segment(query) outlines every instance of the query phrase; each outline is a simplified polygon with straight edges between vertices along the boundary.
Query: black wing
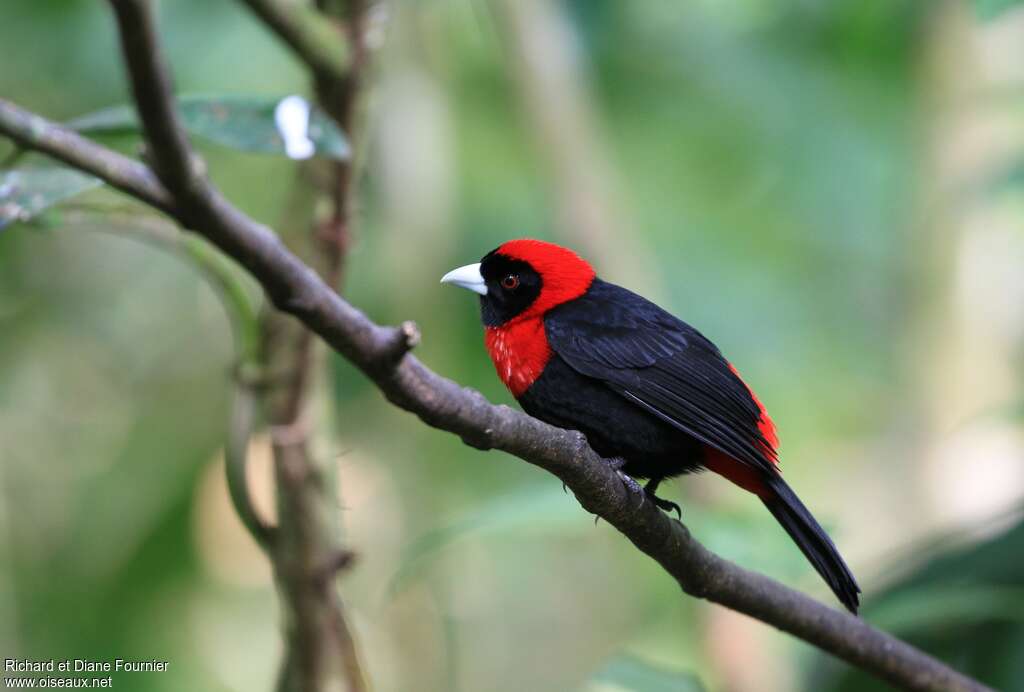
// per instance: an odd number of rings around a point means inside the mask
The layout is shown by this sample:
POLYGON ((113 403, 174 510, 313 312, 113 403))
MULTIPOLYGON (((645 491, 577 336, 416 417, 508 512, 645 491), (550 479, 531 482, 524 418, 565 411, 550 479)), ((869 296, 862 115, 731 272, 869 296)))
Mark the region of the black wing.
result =
POLYGON ((775 473, 770 456, 774 452, 758 427, 763 412, 749 390, 714 345, 696 330, 651 302, 625 289, 597 279, 585 295, 551 310, 545 317, 545 331, 551 347, 568 365, 581 374, 601 381, 628 400, 702 442, 750 466, 775 473))

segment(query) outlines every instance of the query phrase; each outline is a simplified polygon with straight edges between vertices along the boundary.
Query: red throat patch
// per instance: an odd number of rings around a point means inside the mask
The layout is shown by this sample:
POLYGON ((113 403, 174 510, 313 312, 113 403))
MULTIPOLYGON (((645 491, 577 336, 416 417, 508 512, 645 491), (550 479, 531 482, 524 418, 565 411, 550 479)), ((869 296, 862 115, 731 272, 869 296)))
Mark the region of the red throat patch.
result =
POLYGON ((552 354, 544 329, 543 320, 538 317, 526 320, 518 320, 500 327, 490 327, 485 329, 485 344, 499 377, 516 398, 520 397, 542 373, 552 354))

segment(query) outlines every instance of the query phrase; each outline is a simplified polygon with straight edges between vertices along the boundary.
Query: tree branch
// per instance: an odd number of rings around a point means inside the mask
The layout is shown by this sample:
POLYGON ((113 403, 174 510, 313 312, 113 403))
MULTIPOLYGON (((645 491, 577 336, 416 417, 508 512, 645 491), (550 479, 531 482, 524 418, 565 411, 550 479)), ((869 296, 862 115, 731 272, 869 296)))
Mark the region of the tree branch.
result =
POLYGON ((136 105, 149 148, 147 153, 159 178, 180 202, 197 197, 202 193, 203 181, 198 160, 193 156, 172 96, 173 92, 170 74, 159 51, 159 42, 149 3, 130 0, 109 0, 116 15, 122 47, 136 105))
POLYGON ((89 172, 116 188, 171 216, 175 216, 175 205, 170 194, 148 167, 137 161, 101 146, 69 129, 46 120, 7 101, 0 99, 0 130, 24 149, 39 151, 82 171, 89 172))
MULTIPOLYGON (((268 312, 264 322, 268 358, 290 373, 285 387, 268 398, 269 416, 277 431, 288 430, 287 444, 276 434, 274 444, 281 540, 274 560, 283 595, 295 617, 286 630, 286 659, 277 685, 280 692, 310 692, 334 687, 325 683, 331 675, 342 678, 348 692, 360 692, 367 688, 358 651, 341 601, 329 578, 349 564, 351 555, 340 542, 337 501, 329 481, 337 472, 335 459, 316 459, 310 450, 310 427, 306 421, 310 389, 325 365, 321 348, 311 331, 279 312, 268 312), (308 565, 317 565, 311 580, 308 565)), ((246 4, 286 41, 308 65, 320 106, 334 118, 355 148, 353 117, 363 53, 362 4, 352 0, 345 4, 349 11, 348 40, 329 18, 309 5, 286 4, 270 0, 246 0, 246 4), (346 68, 324 63, 338 47, 352 52, 346 68), (308 22, 301 26, 291 20, 308 22)), ((308 170, 330 164, 332 176, 308 176, 323 183, 316 185, 320 195, 330 200, 334 211, 323 221, 310 212, 318 206, 306 196, 287 209, 284 223, 298 232, 288 234, 288 238, 329 287, 339 288, 350 237, 353 160, 327 163, 314 160, 301 164, 308 170)))
POLYGON ((352 62, 344 38, 329 19, 312 7, 303 3, 277 0, 243 0, 246 5, 289 46, 296 55, 320 78, 338 81, 346 79, 352 62))
MULTIPOLYGON (((322 692, 339 689, 362 692, 365 684, 354 641, 334 581, 339 570, 351 562, 350 553, 342 548, 338 537, 337 504, 330 486, 330 469, 311 455, 305 412, 306 396, 313 365, 313 347, 310 333, 291 322, 282 324, 279 313, 269 312, 264 319, 264 354, 272 370, 278 365, 291 374, 281 391, 267 391, 265 407, 272 429, 279 520, 268 548, 284 611, 286 652, 277 687, 282 692, 322 692)), ((178 215, 186 225, 199 229, 209 224, 221 230, 221 242, 233 243, 233 226, 246 218, 225 201, 207 179, 199 159, 192 150, 176 110, 169 69, 164 60, 149 0, 112 0, 138 113, 156 172, 178 204, 178 215)), ((244 476, 230 486, 242 518, 258 540, 266 536, 246 499, 244 476)), ((332 249, 329 265, 335 273, 341 264, 340 245, 332 249)), ((319 281, 318 275, 292 254, 296 270, 303 270, 319 281)), ((241 399, 236 404, 235 422, 246 413, 245 404, 254 402, 241 399)), ((313 70, 317 84, 333 79, 332 75, 313 70)), ((229 469, 244 475, 244 455, 229 469)), ((267 229, 263 229, 268 239, 278 240, 267 229)), ((232 442, 241 445, 232 430, 232 442)))
MULTIPOLYGON (((305 422, 312 386, 324 371, 323 349, 311 331, 278 311, 267 315, 266 326, 273 337, 267 344, 284 344, 291 372, 287 389, 274 402, 271 415, 276 425, 282 423, 300 432, 294 446, 274 445, 282 533, 299 549, 290 556, 283 541, 278 561, 283 582, 288 583, 288 561, 294 562, 302 578, 288 593, 290 604, 297 617, 286 638, 287 656, 278 687, 279 692, 309 692, 332 689, 327 671, 342 679, 348 692, 363 692, 367 685, 356 642, 338 592, 332 587, 334 574, 350 565, 353 556, 340 541, 337 499, 330 481, 338 472, 335 458, 316 459, 311 452, 310 431, 305 422), (305 564, 317 564, 311 580, 305 564)), ((350 160, 329 163, 333 176, 309 176, 324 182, 314 187, 333 207, 329 218, 320 220, 313 211, 317 206, 311 199, 295 213, 288 212, 286 223, 298 224, 306 253, 298 255, 307 260, 326 284, 339 291, 350 240, 354 155, 350 160)), ((333 44, 350 46, 352 57, 345 72, 323 70, 315 61, 316 56, 301 55, 307 62, 320 106, 331 115, 356 149, 354 115, 364 51, 361 2, 350 0, 344 4, 349 13, 348 44, 343 43, 341 31, 334 30, 333 44)), ((302 11, 311 13, 315 19, 332 24, 325 15, 303 4, 302 11)), ((279 7, 265 1, 249 1, 250 6, 279 7)), ((308 169, 325 164, 314 159, 302 165, 308 169)))
MULTIPOLYGON (((212 190, 199 214, 189 214, 194 229, 247 267, 279 308, 292 314, 365 373, 393 404, 413 413, 430 426, 459 435, 467 444, 482 449, 501 449, 552 473, 570 487, 585 510, 605 519, 663 567, 687 594, 729 607, 791 634, 901 688, 926 691, 987 690, 985 686, 856 617, 828 607, 765 576, 744 569, 706 550, 681 523, 669 518, 650 502, 639 504, 609 465, 592 451, 580 433, 556 428, 509 408, 490 404, 482 395, 434 373, 406 351, 415 345, 415 329, 378 326, 340 297, 296 257, 265 226, 254 222, 212 190)), ((42 151, 104 179, 144 201, 153 200, 152 175, 137 164, 130 169, 137 178, 126 180, 123 166, 108 178, 111 153, 91 143, 86 148, 78 136, 0 100, 0 130, 26 147, 42 151), (28 137, 19 126, 27 117, 49 137, 28 137)), ((180 210, 169 210, 178 219, 180 210)))

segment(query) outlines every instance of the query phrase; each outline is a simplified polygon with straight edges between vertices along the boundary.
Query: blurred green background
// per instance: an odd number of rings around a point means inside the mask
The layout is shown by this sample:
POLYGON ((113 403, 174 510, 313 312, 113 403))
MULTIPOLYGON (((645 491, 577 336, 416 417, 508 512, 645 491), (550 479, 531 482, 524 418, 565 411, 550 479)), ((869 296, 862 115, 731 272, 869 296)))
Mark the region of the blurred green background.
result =
MULTIPOLYGON (((832 534, 865 589, 865 617, 1002 689, 1024 689, 1024 401, 1021 384, 1024 340, 1024 9, 997 13, 998 2, 740 0, 673 2, 425 0, 389 3, 376 12, 374 67, 365 106, 356 243, 349 258, 345 294, 379 323, 416 319, 424 335, 418 354, 433 369, 510 404, 484 352, 474 299, 436 284, 446 270, 475 260, 506 239, 528 235, 568 243, 592 260, 603 277, 643 291, 714 339, 756 389, 779 426, 785 475, 832 534)), ((57 209, 43 222, 0 230, 0 651, 3 657, 169 660, 169 673, 116 676, 115 687, 134 690, 270 690, 280 654, 278 613, 269 568, 232 513, 221 476, 232 361, 231 331, 215 295, 187 262, 108 231, 134 224, 117 195, 101 190, 80 199, 119 208, 117 218, 57 209)), ((602 522, 596 525, 552 476, 502 454, 479 452, 393 408, 353 369, 335 357, 317 399, 325 424, 317 453, 337 456, 345 539, 362 560, 340 583, 375 690, 752 689, 870 690, 882 687, 764 625, 682 596, 667 575, 602 522)), ((5 0, 0 11, 0 95, 57 120, 128 101, 114 28, 104 4, 88 0, 5 0)), ((176 0, 160 4, 160 19, 180 92, 280 95, 307 91, 304 71, 235 1, 176 0)), ((833 597, 759 503, 717 478, 701 476, 669 484, 693 532, 713 550, 831 603, 833 597)), ((289 160, 204 147, 214 179, 241 208, 270 224, 281 225, 295 172, 289 160)), ((258 492, 269 498, 269 449, 262 438, 254 444, 258 492)))

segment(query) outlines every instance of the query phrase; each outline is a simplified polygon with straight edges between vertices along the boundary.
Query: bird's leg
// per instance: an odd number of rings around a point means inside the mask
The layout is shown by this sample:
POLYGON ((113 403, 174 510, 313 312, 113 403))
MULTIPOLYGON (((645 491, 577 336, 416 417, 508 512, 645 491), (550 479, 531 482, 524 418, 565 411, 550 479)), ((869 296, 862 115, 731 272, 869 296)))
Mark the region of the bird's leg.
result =
POLYGON ((608 464, 616 473, 625 486, 631 493, 639 495, 641 499, 641 506, 646 496, 644 490, 637 481, 622 470, 627 463, 626 459, 619 457, 606 460, 608 464))
POLYGON ((643 489, 645 495, 649 499, 659 508, 664 511, 669 512, 675 511, 681 521, 681 508, 677 503, 657 497, 656 492, 659 485, 663 478, 651 478, 643 489))

